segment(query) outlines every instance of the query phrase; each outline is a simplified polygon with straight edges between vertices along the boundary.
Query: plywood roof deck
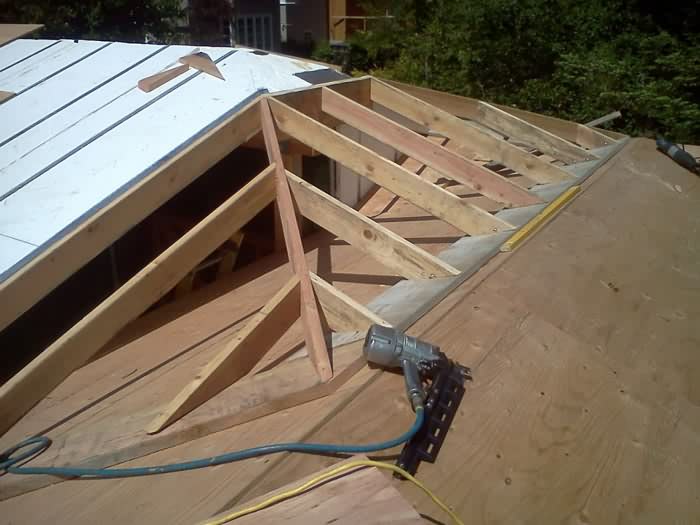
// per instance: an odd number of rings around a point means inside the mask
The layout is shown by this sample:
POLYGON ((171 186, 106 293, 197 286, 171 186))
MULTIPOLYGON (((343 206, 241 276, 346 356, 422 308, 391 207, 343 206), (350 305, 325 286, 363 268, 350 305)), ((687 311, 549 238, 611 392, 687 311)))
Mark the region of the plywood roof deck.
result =
MULTIPOLYGON (((617 375, 627 365, 655 380, 662 371, 654 341, 670 327, 642 314, 656 305, 653 298, 679 302, 670 313, 653 310, 666 323, 691 319, 696 308, 691 269, 695 247, 686 232, 697 230, 697 181, 656 155, 650 143, 602 133, 582 125, 440 93, 365 77, 257 98, 148 175, 146 184, 133 188, 58 244, 51 257, 68 257, 74 240, 88 253, 94 219, 101 242, 134 219, 116 212, 135 201, 145 214, 160 188, 187 173, 189 178, 262 130, 270 165, 54 343, 28 367, 0 389, 1 449, 33 433, 47 433, 55 444, 33 464, 95 466, 157 464, 270 442, 300 440, 373 441, 399 434, 411 419, 399 377, 367 369, 359 354, 363 332, 372 318, 407 330, 438 345, 483 376, 471 386, 455 428, 447 463, 425 468, 426 476, 466 514, 472 492, 483 499, 469 468, 485 468, 484 477, 500 473, 485 454, 511 430, 528 440, 509 442, 511 462, 499 491, 540 468, 548 475, 533 484, 546 486, 554 477, 562 494, 579 491, 564 480, 545 450, 566 444, 565 459, 582 450, 578 484, 590 467, 589 434, 597 444, 617 420, 637 425, 633 445, 657 446, 642 439, 657 415, 641 394, 629 402, 633 386, 617 375), (289 259, 273 256, 124 327, 175 285, 195 265, 272 201, 279 207, 289 259), (376 191, 358 212, 295 176, 283 150, 290 145, 319 153, 376 184, 376 191), (530 242, 511 255, 498 252, 503 242, 531 219, 583 185, 583 195, 530 242), (320 321, 310 321, 316 308, 334 332, 330 345, 335 376, 326 384, 318 358, 320 321), (655 367, 642 369, 615 345, 626 345, 642 322, 652 343, 640 346, 655 367), (326 230, 300 242, 293 202, 300 213, 326 230), (365 135, 409 156, 387 159, 366 146, 365 135), (654 276, 660 280, 669 259, 673 270, 666 284, 650 293, 644 284, 654 276), (278 305, 291 313, 280 322, 299 320, 284 334, 274 322, 278 305), (257 346, 241 335, 259 332, 265 343, 257 346), (213 377, 206 389, 187 392, 190 386, 213 377), (592 403, 601 413, 602 426, 591 420, 592 403), (266 338, 258 324, 281 335, 266 338), (482 434, 473 434, 472 420, 481 422, 482 434), (459 464, 469 446, 467 455, 476 466, 459 464), (109 350, 86 364, 108 342, 109 350), (644 241, 667 252, 650 251, 644 241)), ((157 521, 188 522, 200 520, 255 494, 287 483, 325 460, 279 456, 150 480, 65 481, 54 478, 7 476, 0 479, 0 509, 15 517, 45 501, 32 521, 78 515, 89 521, 102 514, 117 521, 135 521, 145 507, 157 521)), ((602 460, 624 447, 630 435, 624 427, 602 460)), ((694 333, 677 339, 682 362, 694 333)), ((614 466, 604 474, 627 477, 614 466)), ((494 503, 495 514, 509 508, 494 503)))
MULTIPOLYGON (((498 255, 410 329, 411 333, 441 346, 452 357, 474 368, 474 378, 436 465, 423 464, 418 475, 469 522, 555 523, 564 521, 653 523, 689 520, 699 512, 696 494, 700 416, 695 386, 700 372, 696 357, 700 298, 697 273, 700 185, 697 178, 657 153, 649 140, 634 140, 587 182, 580 197, 516 253, 498 255)), ((98 481, 67 481, 0 502, 0 511, 12 520, 53 523, 62 515, 75 522, 129 522, 147 517, 153 522, 192 523, 292 481, 331 463, 331 459, 297 455, 265 458, 193 472, 150 478, 98 481)), ((126 465, 149 465, 212 454, 267 442, 298 439, 348 443, 374 441, 396 435, 411 422, 400 376, 364 369, 330 396, 132 461, 126 465)), ((43 428, 56 416, 97 396, 103 386, 125 383, 128 378, 178 352, 179 348, 158 343, 157 333, 118 351, 78 371, 43 402, 44 409, 27 418, 26 430, 43 428)), ((230 332, 225 330, 211 340, 78 418, 59 433, 81 438, 82 453, 93 445, 89 439, 109 418, 109 412, 138 398, 158 403, 168 383, 176 382, 230 332)), ((247 288, 242 288, 160 328, 190 335, 203 319, 222 317, 222 324, 237 316, 228 313, 247 288)), ((331 245, 334 273, 355 273, 357 256, 349 256, 350 246, 331 245)), ((396 484, 426 515, 434 515, 434 508, 408 485, 396 484)), ((203 333, 212 333, 212 325, 201 326, 203 333)), ((310 265, 319 253, 309 252, 310 265)))

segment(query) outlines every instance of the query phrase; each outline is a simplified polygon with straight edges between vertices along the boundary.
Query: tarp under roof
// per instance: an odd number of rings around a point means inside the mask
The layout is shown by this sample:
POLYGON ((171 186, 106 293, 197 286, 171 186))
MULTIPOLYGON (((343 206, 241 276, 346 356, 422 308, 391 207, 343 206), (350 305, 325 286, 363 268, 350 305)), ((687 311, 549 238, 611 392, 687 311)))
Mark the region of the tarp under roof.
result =
POLYGON ((65 40, 17 40, 0 47, 0 90, 16 94, 0 106, 0 282, 5 280, 39 253, 57 241, 168 159, 259 94, 310 86, 297 73, 323 69, 323 65, 242 48, 198 48, 210 56, 225 77, 224 81, 192 69, 150 93, 137 89, 138 80, 177 65, 179 58, 194 51, 193 46, 177 46, 65 40))

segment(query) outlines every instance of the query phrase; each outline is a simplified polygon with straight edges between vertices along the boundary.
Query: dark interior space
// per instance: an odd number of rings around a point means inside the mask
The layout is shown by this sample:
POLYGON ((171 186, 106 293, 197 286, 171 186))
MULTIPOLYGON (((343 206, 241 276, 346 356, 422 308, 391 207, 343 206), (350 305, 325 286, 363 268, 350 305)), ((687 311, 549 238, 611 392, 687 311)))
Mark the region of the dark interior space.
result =
MULTIPOLYGON (((119 287, 139 271, 268 165, 265 151, 240 147, 234 151, 124 235, 109 248, 103 251, 0 333, 0 348, 4 349, 5 361, 0 370, 0 382, 3 383, 30 361, 119 287)), ((238 269, 274 250, 274 210, 271 204, 244 228, 245 235, 235 264, 238 269)), ((204 271, 197 275, 199 286, 216 277, 216 273, 204 271)), ((153 307, 170 301, 173 295, 172 290, 153 307)))

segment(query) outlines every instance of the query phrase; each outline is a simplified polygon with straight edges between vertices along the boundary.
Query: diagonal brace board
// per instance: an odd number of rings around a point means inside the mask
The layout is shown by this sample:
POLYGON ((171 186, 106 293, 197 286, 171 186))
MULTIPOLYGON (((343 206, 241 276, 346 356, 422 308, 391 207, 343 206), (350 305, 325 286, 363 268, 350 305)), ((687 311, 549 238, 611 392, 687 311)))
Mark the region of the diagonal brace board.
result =
POLYGON ((73 371, 85 363, 124 326, 139 315, 176 285, 187 273, 227 239, 234 232, 241 228, 274 199, 274 166, 269 166, 233 196, 228 199, 148 265, 139 272, 45 350, 23 369, 0 388, 0 435, 4 433, 30 409, 57 386, 73 371))
POLYGON ((298 111, 270 97, 269 102, 278 127, 285 133, 372 181, 468 234, 485 234, 512 229, 512 225, 467 202, 394 163, 298 111))
POLYGON ((310 275, 313 286, 331 330, 338 332, 366 332, 373 323, 388 327, 392 326, 366 307, 345 294, 314 273, 310 275))
POLYGON ((204 367, 197 375, 153 421, 147 430, 150 433, 156 433, 196 408, 250 372, 259 361, 284 334, 299 317, 300 309, 299 278, 295 275, 256 313, 215 358, 204 367))
POLYGON ((415 132, 328 88, 323 87, 322 92, 322 108, 324 112, 367 134, 449 177, 474 189, 480 193, 499 202, 515 206, 536 204, 541 201, 533 194, 510 181, 504 177, 430 141, 415 132))
POLYGON ((419 124, 444 135, 462 151, 478 154, 509 167, 539 183, 559 182, 571 179, 572 175, 562 169, 503 140, 495 137, 449 113, 405 92, 373 78, 371 84, 371 100, 419 124))
POLYGON ((328 381, 332 376, 332 370, 313 289, 309 276, 309 271, 306 261, 292 198, 288 183, 273 119, 267 97, 260 101, 261 120, 264 138, 269 160, 275 167, 275 179, 278 209, 280 214, 288 257, 300 282, 301 304, 301 317, 310 358, 318 374, 322 381, 328 381))
POLYGON ((409 279, 423 279, 458 275, 460 271, 416 246, 314 186, 287 171, 289 183, 296 202, 304 216, 377 260, 400 275, 409 279))

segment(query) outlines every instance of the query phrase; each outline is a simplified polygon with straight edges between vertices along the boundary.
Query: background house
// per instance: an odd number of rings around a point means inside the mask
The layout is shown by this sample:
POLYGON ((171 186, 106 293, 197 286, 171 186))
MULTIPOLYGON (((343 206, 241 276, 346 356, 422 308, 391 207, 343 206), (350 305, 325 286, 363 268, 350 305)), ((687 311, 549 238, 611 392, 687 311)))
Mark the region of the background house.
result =
POLYGON ((185 0, 186 6, 186 13, 185 30, 189 33, 191 42, 201 45, 238 45, 273 51, 280 50, 280 0, 185 0))

